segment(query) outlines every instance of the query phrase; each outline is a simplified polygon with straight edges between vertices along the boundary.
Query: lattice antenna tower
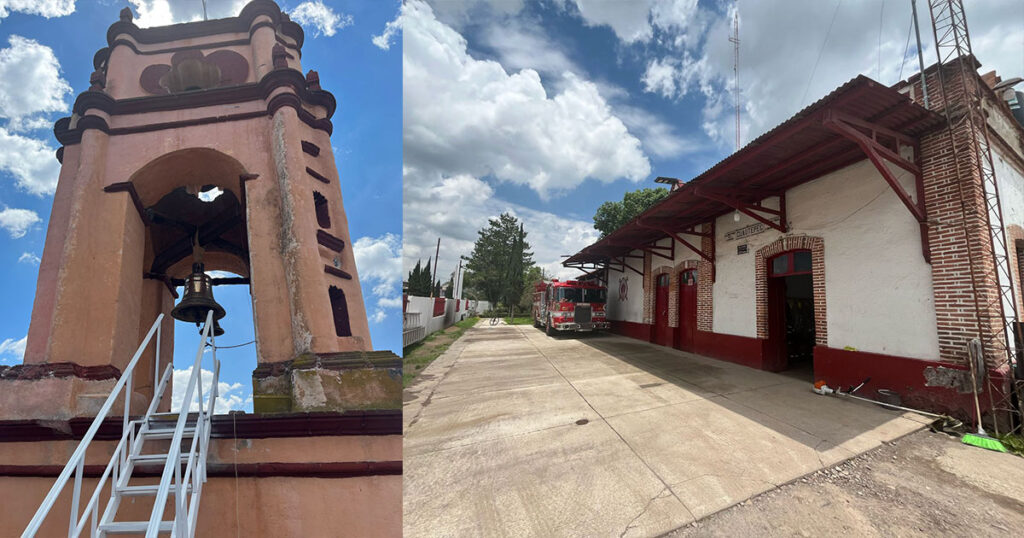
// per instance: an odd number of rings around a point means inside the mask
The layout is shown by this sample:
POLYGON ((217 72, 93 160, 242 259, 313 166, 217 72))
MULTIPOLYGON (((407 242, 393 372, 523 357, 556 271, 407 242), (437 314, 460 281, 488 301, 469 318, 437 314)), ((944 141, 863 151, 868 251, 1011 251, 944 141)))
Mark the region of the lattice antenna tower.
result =
POLYGON ((734 101, 735 123, 735 142, 737 152, 741 147, 741 119, 740 90, 738 74, 739 54, 740 41, 739 37, 738 14, 738 6, 734 6, 733 35, 728 39, 734 46, 734 101))
MULTIPOLYGON (((1022 384, 1014 344, 1019 341, 1017 306, 1011 273, 1008 242, 1005 235, 998 186, 990 147, 988 129, 982 106, 983 90, 976 74, 967 22, 962 0, 928 0, 939 65, 938 76, 961 192, 961 201, 965 200, 963 189, 965 179, 976 177, 981 179, 984 206, 978 208, 979 215, 964 206, 964 219, 972 239, 988 238, 993 264, 971 264, 972 285, 974 289, 979 332, 989 372, 1002 369, 1010 379, 1011 387, 1001 386, 987 374, 989 399, 994 413, 1004 412, 1016 417, 1016 427, 1020 426, 1021 413, 1019 393, 1022 384), (941 65, 958 59, 959 75, 956 82, 945 80, 941 65), (963 95, 963 107, 945 106, 950 96, 963 95), (967 133, 956 136, 958 127, 964 127, 967 133), (1015 390, 1018 394, 1017 402, 1013 402, 1015 390)), ((999 420, 996 416, 996 432, 999 433, 999 420)))

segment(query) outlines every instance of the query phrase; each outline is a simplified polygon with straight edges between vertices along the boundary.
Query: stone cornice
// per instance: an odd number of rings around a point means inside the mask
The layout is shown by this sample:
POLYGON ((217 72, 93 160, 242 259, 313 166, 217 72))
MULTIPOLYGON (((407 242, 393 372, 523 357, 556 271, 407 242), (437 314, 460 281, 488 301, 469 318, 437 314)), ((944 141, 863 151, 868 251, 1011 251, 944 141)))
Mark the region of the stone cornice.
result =
POLYGON ((312 127, 331 134, 334 125, 329 121, 336 109, 336 101, 333 95, 326 90, 308 89, 305 77, 295 69, 285 68, 273 70, 256 83, 173 94, 149 96, 117 100, 102 91, 85 91, 77 97, 72 111, 80 117, 74 129, 70 127, 71 117, 62 118, 54 124, 54 136, 63 146, 80 142, 82 132, 88 129, 97 129, 110 134, 124 134, 222 121, 232 121, 261 115, 261 113, 200 118, 167 124, 142 125, 129 128, 111 128, 105 119, 96 115, 86 113, 90 110, 97 110, 113 116, 173 110, 189 109, 258 100, 267 100, 266 115, 273 115, 280 107, 289 106, 296 110, 300 120, 312 127), (303 104, 323 107, 327 110, 325 118, 316 118, 304 108, 303 104), (274 90, 289 86, 295 93, 285 92, 269 97, 274 90))

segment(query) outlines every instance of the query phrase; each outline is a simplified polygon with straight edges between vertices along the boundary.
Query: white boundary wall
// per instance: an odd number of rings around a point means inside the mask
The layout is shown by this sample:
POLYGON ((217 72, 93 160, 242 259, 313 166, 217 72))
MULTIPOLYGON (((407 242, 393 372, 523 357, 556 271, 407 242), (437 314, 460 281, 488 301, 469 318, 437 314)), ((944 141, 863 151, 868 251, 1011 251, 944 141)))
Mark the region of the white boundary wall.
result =
POLYGON ((489 303, 485 301, 468 300, 469 307, 465 308, 467 299, 445 299, 445 311, 443 315, 433 317, 434 298, 413 296, 407 296, 408 302, 406 306, 406 313, 420 313, 420 322, 425 329, 422 335, 422 339, 435 332, 445 329, 466 318, 489 309, 489 303), (461 301, 459 308, 456 312, 456 303, 461 301))

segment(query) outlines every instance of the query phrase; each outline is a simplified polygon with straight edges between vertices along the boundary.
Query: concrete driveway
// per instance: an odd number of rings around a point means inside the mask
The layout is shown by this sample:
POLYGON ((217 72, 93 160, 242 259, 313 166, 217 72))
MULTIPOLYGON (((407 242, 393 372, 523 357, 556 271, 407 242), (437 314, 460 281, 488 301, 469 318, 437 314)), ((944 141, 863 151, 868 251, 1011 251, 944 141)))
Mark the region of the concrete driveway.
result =
POLYGON ((926 418, 891 412, 877 406, 812 394, 809 382, 610 335, 548 337, 532 326, 480 325, 474 327, 425 370, 406 393, 404 447, 404 534, 411 536, 656 536, 924 427, 926 418))

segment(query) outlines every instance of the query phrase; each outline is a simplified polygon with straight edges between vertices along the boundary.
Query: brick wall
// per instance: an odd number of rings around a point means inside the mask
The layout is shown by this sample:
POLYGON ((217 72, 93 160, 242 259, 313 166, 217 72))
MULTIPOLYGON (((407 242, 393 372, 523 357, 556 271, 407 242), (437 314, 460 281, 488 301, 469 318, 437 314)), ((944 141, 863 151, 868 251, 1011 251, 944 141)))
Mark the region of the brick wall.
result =
POLYGON ((652 325, 653 321, 654 299, 653 294, 654 284, 651 273, 652 261, 652 254, 646 251, 644 255, 643 272, 643 323, 652 325))
POLYGON ((812 278, 815 324, 815 339, 817 345, 827 346, 827 328, 825 282, 824 242, 820 237, 804 236, 792 236, 782 238, 759 249, 755 256, 755 276, 757 337, 764 339, 769 338, 768 325, 768 296, 767 292, 768 282, 767 261, 778 254, 795 250, 810 250, 812 258, 812 278))
MULTIPOLYGON (((698 304, 697 321, 697 330, 708 332, 713 331, 713 288, 715 277, 713 264, 702 258, 698 263, 698 279, 697 300, 698 304)), ((715 227, 713 223, 706 223, 702 225, 702 232, 711 233, 711 237, 702 237, 701 248, 704 253, 714 258, 715 227)))
MULTIPOLYGON (((965 151, 956 156, 960 161, 959 171, 954 156, 950 130, 941 129, 921 138, 919 162, 922 170, 925 203, 929 219, 929 236, 932 254, 932 276, 941 361, 957 364, 966 363, 966 344, 981 333, 989 340, 995 340, 1002 332, 999 309, 998 288, 991 251, 991 239, 987 229, 987 217, 981 178, 976 172, 977 151, 965 151)), ((937 79, 933 87, 931 74, 929 78, 930 102, 934 110, 946 100, 951 103, 952 133, 959 147, 966 147, 971 136, 965 113, 963 92, 942 96, 938 89, 937 79)), ((959 88, 960 71, 956 64, 943 68, 947 88, 959 88)), ((987 348, 987 360, 992 367, 1006 358, 996 350, 987 348)), ((978 82, 975 78, 967 81, 969 86, 978 82)))

